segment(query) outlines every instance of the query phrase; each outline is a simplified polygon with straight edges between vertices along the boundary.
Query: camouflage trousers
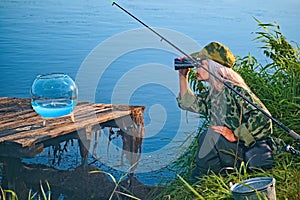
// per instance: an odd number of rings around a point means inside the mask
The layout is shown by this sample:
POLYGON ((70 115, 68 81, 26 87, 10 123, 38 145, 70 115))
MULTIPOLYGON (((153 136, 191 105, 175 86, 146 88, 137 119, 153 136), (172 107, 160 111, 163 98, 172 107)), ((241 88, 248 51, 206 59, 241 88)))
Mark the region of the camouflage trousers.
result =
POLYGON ((249 164, 249 167, 254 167, 271 168, 273 164, 273 157, 271 151, 272 151, 266 140, 262 140, 258 141, 252 146, 246 149, 242 143, 238 144, 235 142, 230 142, 221 135, 213 131, 209 128, 208 130, 200 135, 198 141, 198 148, 195 161, 195 167, 192 171, 190 178, 190 182, 193 183, 197 181, 200 178, 212 172, 216 174, 225 174, 231 171, 235 167, 239 168, 242 161, 244 161, 249 164), (254 155, 249 157, 249 153, 250 154, 254 155), (245 158, 248 159, 250 160, 245 160, 245 158))

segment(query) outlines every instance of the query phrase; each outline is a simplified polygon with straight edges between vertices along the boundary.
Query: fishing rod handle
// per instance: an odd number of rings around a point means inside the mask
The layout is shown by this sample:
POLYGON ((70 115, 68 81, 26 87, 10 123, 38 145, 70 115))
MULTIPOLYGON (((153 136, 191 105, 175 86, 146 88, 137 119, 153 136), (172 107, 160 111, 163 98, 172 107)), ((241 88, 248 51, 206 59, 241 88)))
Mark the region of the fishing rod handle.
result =
POLYGON ((295 132, 296 131, 290 130, 289 133, 293 138, 299 141, 300 141, 300 135, 295 132))
POLYGON ((285 150, 289 152, 293 155, 297 155, 300 156, 300 151, 295 149, 293 146, 289 145, 288 144, 285 148, 287 149, 285 150))

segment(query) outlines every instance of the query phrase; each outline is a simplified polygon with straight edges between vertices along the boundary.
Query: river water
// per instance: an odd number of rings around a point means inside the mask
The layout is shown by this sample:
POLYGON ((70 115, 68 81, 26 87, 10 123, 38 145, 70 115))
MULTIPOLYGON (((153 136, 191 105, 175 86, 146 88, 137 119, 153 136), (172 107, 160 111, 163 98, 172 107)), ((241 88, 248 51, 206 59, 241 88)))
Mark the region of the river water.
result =
MULTIPOLYGON (((161 170, 183 154, 190 141, 189 137, 201 121, 194 115, 188 116, 179 110, 175 99, 178 91, 177 74, 173 69, 173 59, 182 55, 118 8, 105 0, 0 0, 0 96, 17 97, 29 97, 31 84, 37 75, 55 72, 62 72, 71 76, 79 86, 79 100, 101 103, 115 103, 147 106, 145 117, 146 130, 143 145, 143 159, 136 170, 142 174, 139 179, 148 184, 158 183, 162 175, 153 176, 152 172, 161 170)), ((198 1, 194 0, 184 1, 173 0, 157 1, 121 0, 117 2, 130 12, 162 34, 188 53, 198 50, 204 45, 212 41, 220 41, 229 47, 236 55, 246 56, 249 52, 263 62, 267 62, 259 48, 259 44, 253 41, 257 27, 256 18, 265 23, 278 22, 282 31, 289 41, 300 42, 299 34, 300 2, 296 0, 283 1, 275 0, 258 1, 218 0, 198 1)), ((120 141, 116 140, 111 152, 117 154, 120 141)), ((45 155, 31 162, 49 162, 45 155)), ((107 162, 113 158, 103 156, 111 170, 115 164, 107 162)), ((72 164, 66 164, 62 168, 73 168, 72 164)), ((98 153, 106 152, 107 146, 98 153)), ((104 139, 107 144, 106 134, 104 130, 104 139)), ((70 154, 70 159, 74 164, 74 159, 70 154)))

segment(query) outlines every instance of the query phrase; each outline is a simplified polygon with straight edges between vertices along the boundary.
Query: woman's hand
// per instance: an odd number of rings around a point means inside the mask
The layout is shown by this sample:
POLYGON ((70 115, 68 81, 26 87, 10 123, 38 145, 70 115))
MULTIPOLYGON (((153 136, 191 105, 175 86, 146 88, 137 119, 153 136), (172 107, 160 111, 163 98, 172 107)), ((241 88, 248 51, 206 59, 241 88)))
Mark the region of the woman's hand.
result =
POLYGON ((189 71, 189 69, 182 69, 178 70, 179 72, 179 77, 180 93, 180 98, 181 98, 185 95, 187 91, 189 86, 188 85, 188 80, 187 75, 189 71))
POLYGON ((179 71, 179 76, 180 78, 184 78, 185 79, 186 78, 189 71, 189 68, 185 69, 181 69, 177 71, 179 71))
POLYGON ((210 127, 213 131, 222 135, 229 141, 232 142, 236 142, 237 140, 234 134, 228 127, 224 126, 210 126, 210 127))

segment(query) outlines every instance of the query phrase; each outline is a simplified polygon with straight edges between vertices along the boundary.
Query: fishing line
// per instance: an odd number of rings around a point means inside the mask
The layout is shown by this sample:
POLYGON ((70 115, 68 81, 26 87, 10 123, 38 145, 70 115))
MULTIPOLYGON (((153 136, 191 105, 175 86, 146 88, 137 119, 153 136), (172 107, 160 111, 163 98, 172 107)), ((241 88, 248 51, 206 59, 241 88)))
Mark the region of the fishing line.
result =
POLYGON ((148 29, 155 34, 162 40, 160 41, 164 41, 171 46, 184 55, 191 63, 194 67, 200 67, 204 69, 208 73, 219 81, 232 91, 234 92, 243 99, 254 107, 261 112, 267 117, 273 121, 276 124, 286 131, 295 139, 299 141, 300 141, 300 135, 299 135, 294 131, 290 129, 286 126, 273 117, 272 116, 257 105, 255 104, 249 99, 236 90, 230 85, 226 82, 214 75, 214 74, 200 64, 199 60, 198 60, 192 57, 188 54, 186 53, 159 33, 146 24, 142 21, 136 17, 113 0, 109 0, 112 4, 112 6, 116 6, 130 16, 148 29))

